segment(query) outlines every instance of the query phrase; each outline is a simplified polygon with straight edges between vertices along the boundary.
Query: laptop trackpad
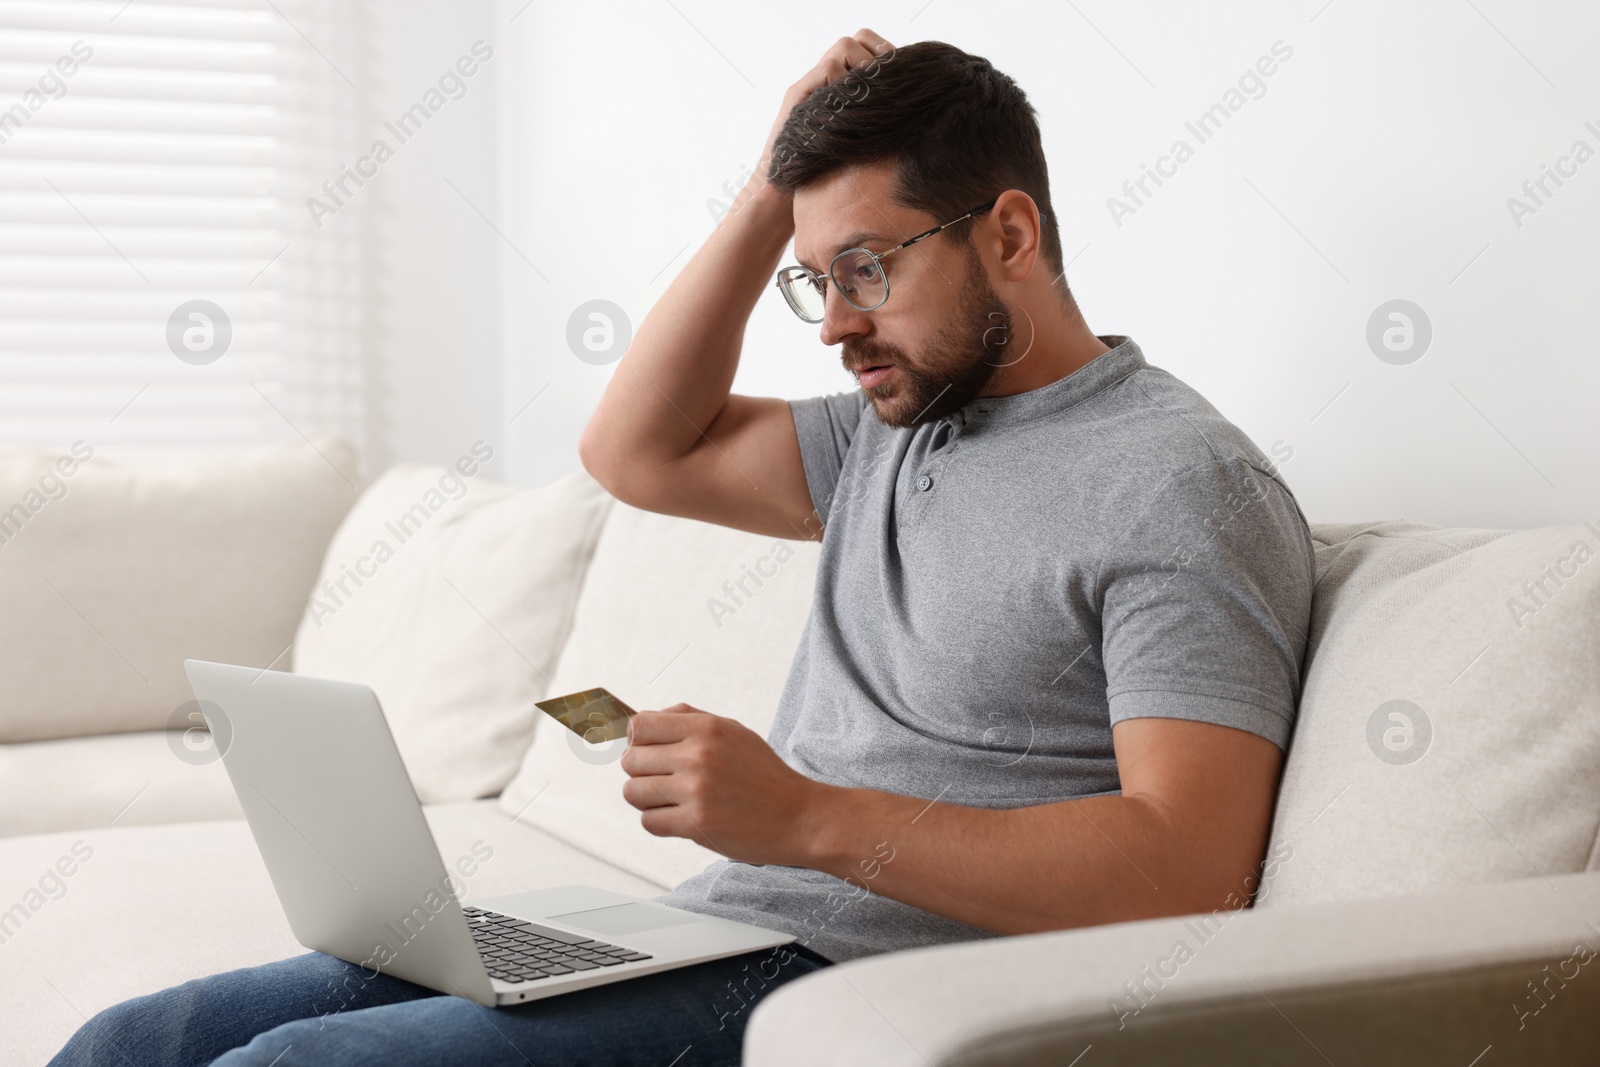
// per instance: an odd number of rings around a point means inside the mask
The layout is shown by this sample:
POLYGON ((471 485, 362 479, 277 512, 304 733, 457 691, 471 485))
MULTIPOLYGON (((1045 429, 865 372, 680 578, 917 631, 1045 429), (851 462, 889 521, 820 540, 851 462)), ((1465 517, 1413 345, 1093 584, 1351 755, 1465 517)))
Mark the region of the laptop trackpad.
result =
POLYGON ((630 903, 549 916, 546 918, 588 931, 611 936, 626 935, 672 926, 702 921, 704 916, 643 902, 630 903))

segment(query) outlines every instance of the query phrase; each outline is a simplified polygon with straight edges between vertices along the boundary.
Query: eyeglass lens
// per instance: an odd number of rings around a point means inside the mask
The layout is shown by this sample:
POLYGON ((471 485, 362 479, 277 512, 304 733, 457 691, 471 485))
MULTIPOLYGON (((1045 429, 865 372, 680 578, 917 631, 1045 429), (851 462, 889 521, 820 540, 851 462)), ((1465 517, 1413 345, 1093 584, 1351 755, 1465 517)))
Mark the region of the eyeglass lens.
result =
POLYGON ((808 272, 797 269, 789 269, 780 273, 779 286, 785 298, 797 315, 807 322, 816 323, 822 321, 825 308, 825 299, 823 291, 808 272))
MULTIPOLYGON (((859 310, 872 310, 884 303, 887 293, 882 266, 864 250, 850 250, 836 259, 832 266, 832 280, 846 299, 859 310)), ((807 271, 790 269, 780 273, 780 287, 793 310, 807 322, 821 322, 825 310, 825 294, 807 271)))

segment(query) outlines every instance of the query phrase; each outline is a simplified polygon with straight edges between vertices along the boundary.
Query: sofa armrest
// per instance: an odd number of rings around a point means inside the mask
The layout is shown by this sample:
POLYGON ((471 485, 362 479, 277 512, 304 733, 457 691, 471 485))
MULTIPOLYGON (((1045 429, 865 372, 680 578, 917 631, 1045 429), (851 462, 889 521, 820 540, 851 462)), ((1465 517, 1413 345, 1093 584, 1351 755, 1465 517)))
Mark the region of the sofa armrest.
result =
POLYGON ((1479 1064, 1600 1062, 1600 871, 1488 884, 1427 894, 1151 920, 899 952, 838 965, 784 986, 757 1005, 745 1037, 745 1063, 760 1067, 822 1063, 884 1067, 1050 1064, 1057 1067, 1163 1063, 1416 1065, 1435 1063, 1469 1067, 1492 1045, 1494 1057, 1479 1064))

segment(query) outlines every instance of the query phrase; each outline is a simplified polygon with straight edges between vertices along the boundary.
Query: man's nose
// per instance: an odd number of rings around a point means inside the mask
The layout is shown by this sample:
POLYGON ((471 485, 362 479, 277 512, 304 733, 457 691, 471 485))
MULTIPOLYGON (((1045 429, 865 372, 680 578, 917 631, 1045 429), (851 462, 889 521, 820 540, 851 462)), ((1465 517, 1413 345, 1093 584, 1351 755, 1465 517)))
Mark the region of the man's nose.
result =
POLYGON ((829 346, 837 345, 849 336, 871 332, 870 312, 864 312, 850 304, 838 291, 836 286, 830 285, 826 291, 824 316, 820 334, 822 343, 829 346))

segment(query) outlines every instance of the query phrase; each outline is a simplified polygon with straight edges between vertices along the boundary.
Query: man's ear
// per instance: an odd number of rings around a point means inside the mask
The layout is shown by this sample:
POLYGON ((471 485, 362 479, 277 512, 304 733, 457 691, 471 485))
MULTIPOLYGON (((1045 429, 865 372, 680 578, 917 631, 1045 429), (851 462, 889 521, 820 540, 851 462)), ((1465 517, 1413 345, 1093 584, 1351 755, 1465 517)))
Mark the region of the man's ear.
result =
POLYGON ((1010 189, 999 196, 991 213, 999 224, 999 242, 998 257, 1002 274, 1007 281, 1022 281, 1030 275, 1040 255, 1042 242, 1042 220, 1039 210, 1030 196, 1021 190, 1010 189))

